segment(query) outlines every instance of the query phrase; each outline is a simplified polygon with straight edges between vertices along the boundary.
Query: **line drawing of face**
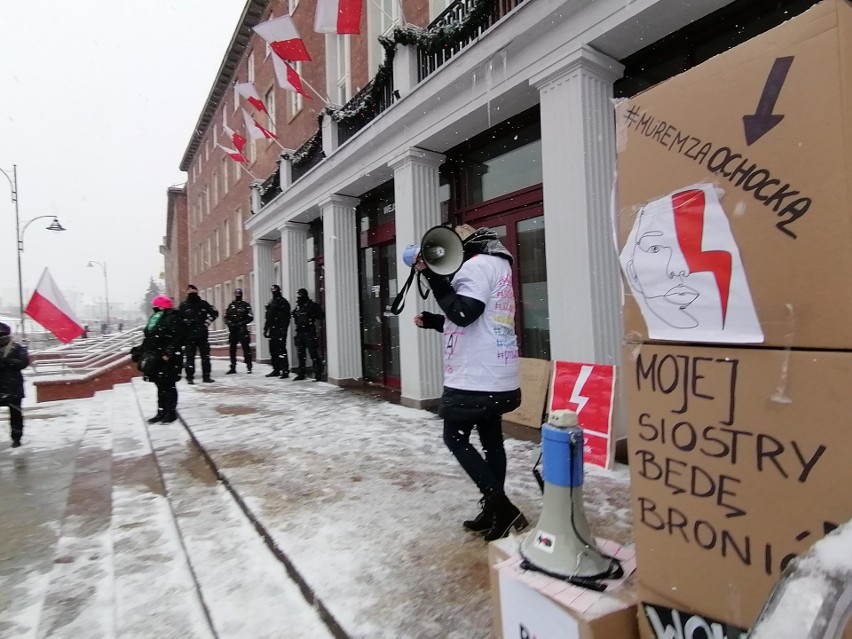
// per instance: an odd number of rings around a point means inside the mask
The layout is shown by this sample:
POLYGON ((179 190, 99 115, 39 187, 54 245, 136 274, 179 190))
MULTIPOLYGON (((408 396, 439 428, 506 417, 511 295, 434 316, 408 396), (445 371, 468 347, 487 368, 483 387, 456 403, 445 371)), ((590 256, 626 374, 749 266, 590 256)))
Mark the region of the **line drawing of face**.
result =
POLYGON ((694 328, 700 324, 698 315, 690 311, 690 306, 702 295, 698 289, 688 284, 691 272, 678 243, 673 213, 669 214, 654 201, 639 212, 631 258, 627 263, 627 273, 634 290, 643 296, 650 311, 665 323, 675 328, 694 328))
POLYGON ((648 203, 639 210, 619 257, 620 265, 645 321, 649 337, 654 339, 724 343, 761 343, 764 338, 732 227, 720 200, 720 193, 713 184, 698 184, 675 191, 648 203))

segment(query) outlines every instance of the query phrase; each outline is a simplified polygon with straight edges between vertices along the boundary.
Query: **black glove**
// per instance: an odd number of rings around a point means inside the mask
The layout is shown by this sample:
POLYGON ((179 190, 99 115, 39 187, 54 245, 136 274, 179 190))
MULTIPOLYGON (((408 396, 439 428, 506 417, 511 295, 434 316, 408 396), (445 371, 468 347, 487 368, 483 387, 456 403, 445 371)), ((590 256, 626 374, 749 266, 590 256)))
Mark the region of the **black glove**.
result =
POLYGON ((420 313, 422 324, 422 328, 433 329, 442 332, 445 319, 443 315, 433 313, 426 311, 420 313))

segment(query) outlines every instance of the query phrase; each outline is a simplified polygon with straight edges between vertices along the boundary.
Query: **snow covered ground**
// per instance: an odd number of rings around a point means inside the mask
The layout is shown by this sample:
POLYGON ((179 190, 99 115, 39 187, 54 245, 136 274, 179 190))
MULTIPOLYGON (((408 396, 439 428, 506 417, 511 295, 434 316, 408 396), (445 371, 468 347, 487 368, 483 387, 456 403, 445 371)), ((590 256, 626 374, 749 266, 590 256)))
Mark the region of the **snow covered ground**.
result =
MULTIPOLYGON (((479 639, 492 636, 486 545, 480 537, 463 531, 461 521, 477 513, 477 491, 441 442, 441 421, 430 412, 406 408, 327 384, 265 378, 263 365, 252 375, 224 376, 224 363, 214 363, 215 384, 179 385, 181 423, 147 426, 142 419, 155 412, 154 386, 139 379, 89 400, 35 405, 28 409, 26 444, 13 452, 0 443, 0 489, 6 514, 0 552, 0 637, 199 636, 239 637, 332 636, 321 616, 339 637, 479 639), (67 519, 63 500, 82 494, 80 481, 108 476, 112 483, 109 529, 93 526, 91 538, 81 538, 85 525, 102 521, 67 519), (33 507, 39 535, 10 533, 33 507), (90 474, 74 473, 79 442, 92 456, 90 474), (104 422, 110 424, 111 442, 86 442, 90 430, 101 435, 104 422), (87 635, 67 619, 99 619, 87 635), (83 559, 65 551, 75 547, 100 549, 83 559), (112 456, 108 474, 102 466, 101 453, 112 456), (74 531, 74 546, 59 530, 74 531)), ((628 475, 624 466, 610 472, 588 467, 584 489, 588 520, 595 534, 622 543, 631 542, 628 475)), ((531 471, 539 451, 536 443, 509 439, 507 492, 533 523, 540 513, 541 495, 531 471)))

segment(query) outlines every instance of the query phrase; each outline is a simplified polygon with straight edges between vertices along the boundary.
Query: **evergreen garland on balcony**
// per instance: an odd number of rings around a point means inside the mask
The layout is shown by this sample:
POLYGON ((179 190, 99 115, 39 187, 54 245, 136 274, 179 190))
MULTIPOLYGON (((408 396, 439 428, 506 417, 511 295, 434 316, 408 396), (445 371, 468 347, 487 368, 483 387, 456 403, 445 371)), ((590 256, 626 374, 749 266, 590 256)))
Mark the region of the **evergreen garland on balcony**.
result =
POLYGON ((368 89, 357 102, 341 107, 330 105, 321 110, 317 116, 320 129, 312 138, 297 151, 283 156, 290 161, 293 166, 297 166, 305 162, 322 142, 321 129, 323 116, 327 114, 336 122, 343 123, 368 115, 380 100, 387 84, 392 80, 394 55, 397 45, 412 45, 424 53, 433 54, 456 46, 477 34, 482 27, 486 26, 495 8, 495 0, 476 0, 471 10, 463 20, 449 24, 432 25, 425 28, 413 26, 396 27, 390 36, 383 36, 378 39, 385 51, 385 58, 371 82, 368 89))

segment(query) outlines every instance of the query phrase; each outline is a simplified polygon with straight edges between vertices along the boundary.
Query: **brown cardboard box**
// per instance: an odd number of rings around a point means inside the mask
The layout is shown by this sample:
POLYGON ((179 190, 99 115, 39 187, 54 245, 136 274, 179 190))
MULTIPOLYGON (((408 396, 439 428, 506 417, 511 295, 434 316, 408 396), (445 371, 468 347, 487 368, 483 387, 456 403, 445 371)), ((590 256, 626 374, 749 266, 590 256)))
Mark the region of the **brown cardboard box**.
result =
MULTIPOLYGON (((618 105, 618 207, 621 247, 625 245, 641 206, 696 184, 709 183, 725 190, 720 202, 730 223, 764 339, 743 339, 744 343, 811 348, 852 348, 852 114, 852 1, 828 0, 786 23, 618 105)), ((627 341, 645 341, 650 337, 628 278, 624 313, 627 341)), ((709 257, 695 249, 687 282, 718 275, 717 265, 694 262, 709 257)), ((693 330, 676 330, 682 337, 656 337, 666 341, 701 342, 731 341, 726 339, 695 339, 693 330)), ((676 280, 678 268, 669 264, 670 280, 676 280)), ((711 247, 705 232, 700 250, 711 247)), ((667 255, 659 246, 654 248, 657 259, 667 255)), ((717 279, 718 295, 728 287, 717 279)))
MULTIPOLYGON (((637 551, 640 604, 651 604, 728 623, 745 630, 753 624, 785 564, 852 516, 852 473, 849 416, 852 411, 852 353, 642 344, 625 346, 622 377, 627 396, 634 534, 637 551)), ((648 627, 648 614, 642 614, 643 637, 655 637, 648 627)))
POLYGON ((520 538, 514 535, 488 543, 488 561, 490 581, 492 612, 493 633, 495 639, 503 639, 502 628, 502 623, 500 613, 500 600, 499 579, 497 573, 492 570, 493 567, 511 557, 518 556, 518 550, 520 538))
POLYGON ((519 372, 522 394, 522 403, 517 409, 503 416, 504 421, 539 429, 543 422, 552 365, 551 361, 528 358, 519 358, 519 372))
POLYGON ((534 571, 525 571, 520 568, 521 559, 517 552, 518 540, 514 541, 514 548, 510 550, 503 546, 489 546, 489 561, 501 559, 508 551, 510 556, 491 567, 492 596, 497 592, 499 605, 494 608, 495 636, 499 638, 525 636, 520 628, 516 629, 515 624, 524 625, 526 636, 544 639, 638 639, 635 593, 632 578, 635 568, 635 555, 632 547, 626 547, 599 539, 598 544, 602 551, 620 558, 626 575, 619 580, 607 581, 608 588, 602 592, 585 589, 534 571), (507 633, 506 624, 513 624, 507 633))

